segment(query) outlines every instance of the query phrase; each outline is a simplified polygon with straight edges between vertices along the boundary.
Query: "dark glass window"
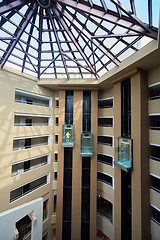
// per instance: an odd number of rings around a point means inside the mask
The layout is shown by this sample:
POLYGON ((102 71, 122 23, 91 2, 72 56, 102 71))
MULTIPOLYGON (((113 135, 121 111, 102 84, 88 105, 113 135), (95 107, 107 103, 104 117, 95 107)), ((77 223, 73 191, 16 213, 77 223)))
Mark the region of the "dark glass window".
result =
POLYGON ((31 161, 25 161, 24 164, 24 171, 26 171, 30 169, 31 161))
POLYGON ((86 157, 83 157, 82 160, 82 198, 81 215, 81 240, 87 240, 89 239, 90 231, 90 160, 91 162, 90 158, 86 157))
POLYGON ((107 127, 113 127, 113 118, 109 118, 108 116, 108 118, 104 117, 102 118, 98 118, 98 126, 107 127))
POLYGON ((57 171, 55 171, 54 174, 54 180, 57 180, 57 171))
POLYGON ((55 144, 58 144, 58 135, 55 135, 55 144))
POLYGON ((65 123, 68 124, 73 124, 73 102, 74 100, 73 91, 66 91, 65 100, 65 123))
POLYGON ((70 148, 64 148, 64 171, 63 190, 63 228, 62 239, 65 240, 70 240, 71 238, 71 215, 72 197, 72 149, 70 148))
POLYGON ((56 126, 58 126, 58 117, 56 117, 56 126))
POLYGON ((152 207, 152 220, 158 224, 159 226, 160 224, 160 210, 159 212, 156 208, 152 207))
POLYGON ((121 128, 121 135, 122 137, 126 137, 130 138, 131 136, 131 91, 130 80, 126 80, 121 83, 121 104, 122 108, 121 113, 121 123, 122 121, 121 128))
POLYGON ((112 166, 113 162, 113 158, 110 156, 98 153, 97 156, 97 161, 108 165, 112 166))
POLYGON ((26 126, 32 126, 32 119, 26 119, 26 126))
POLYGON ((102 99, 98 100, 98 106, 99 110, 101 108, 112 108, 113 106, 113 98, 109 98, 107 99, 102 99))
POLYGON ((31 148, 32 143, 32 139, 30 137, 29 139, 25 139, 25 146, 26 150, 27 148, 31 148))
POLYGON ((159 99, 160 97, 160 84, 149 88, 150 92, 150 100, 155 99, 159 99))
POLYGON ((105 183, 111 186, 113 186, 112 177, 106 174, 99 172, 97 172, 97 181, 100 181, 105 183))
POLYGON ((83 131, 91 131, 91 91, 84 91, 83 94, 83 131))
POLYGON ((107 146, 112 146, 113 144, 113 138, 109 136, 98 136, 98 143, 100 144, 109 145, 107 146))
POLYGON ((24 238, 27 234, 31 232, 31 227, 32 225, 31 220, 27 214, 26 216, 21 219, 17 222, 16 223, 16 227, 19 233, 19 238, 17 239, 21 240, 19 239, 24 239, 24 238))
POLYGON ((101 196, 97 196, 97 212, 101 215, 105 216, 106 218, 112 222, 112 203, 108 201, 102 197, 101 196))
POLYGON ((58 153, 55 153, 55 162, 59 161, 58 160, 58 153))
POLYGON ((150 145, 151 151, 151 159, 158 160, 156 161, 160 161, 160 147, 158 146, 150 145))
POLYGON ((56 100, 56 108, 59 108, 59 100, 56 100))
POLYGON ((158 116, 150 116, 150 129, 153 130, 160 130, 160 115, 156 115, 158 116))
POLYGON ((160 179, 151 175, 151 188, 160 193, 160 179))

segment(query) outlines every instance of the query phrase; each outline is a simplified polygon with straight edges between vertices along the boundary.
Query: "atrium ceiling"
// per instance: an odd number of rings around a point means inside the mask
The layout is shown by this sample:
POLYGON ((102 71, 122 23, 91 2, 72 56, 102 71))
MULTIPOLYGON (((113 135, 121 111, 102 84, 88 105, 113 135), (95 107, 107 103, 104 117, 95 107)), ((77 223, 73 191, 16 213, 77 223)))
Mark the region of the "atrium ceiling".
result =
POLYGON ((146 44, 153 39, 157 39, 158 15, 158 0, 155 0, 152 4, 152 0, 91 0, 0 0, 0 65, 2 69, 5 66, 35 77, 40 78, 98 78, 114 67, 119 66, 122 61, 137 51, 146 44))

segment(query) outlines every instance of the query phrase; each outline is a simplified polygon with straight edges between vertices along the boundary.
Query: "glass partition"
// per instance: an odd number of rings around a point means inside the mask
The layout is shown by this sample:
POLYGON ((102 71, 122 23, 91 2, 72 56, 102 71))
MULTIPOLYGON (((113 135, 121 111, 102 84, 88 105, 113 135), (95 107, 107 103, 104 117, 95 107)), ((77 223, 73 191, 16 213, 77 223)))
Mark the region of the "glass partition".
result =
POLYGON ((63 124, 62 133, 62 147, 74 147, 74 125, 70 124, 65 124, 64 126, 63 124))
POLYGON ((115 138, 115 165, 128 172, 132 170, 132 152, 133 144, 133 140, 131 139, 119 137, 117 138, 115 138))
POLYGON ((84 157, 92 157, 93 155, 93 134, 92 134, 88 132, 84 133, 82 133, 81 136, 81 156, 84 157))

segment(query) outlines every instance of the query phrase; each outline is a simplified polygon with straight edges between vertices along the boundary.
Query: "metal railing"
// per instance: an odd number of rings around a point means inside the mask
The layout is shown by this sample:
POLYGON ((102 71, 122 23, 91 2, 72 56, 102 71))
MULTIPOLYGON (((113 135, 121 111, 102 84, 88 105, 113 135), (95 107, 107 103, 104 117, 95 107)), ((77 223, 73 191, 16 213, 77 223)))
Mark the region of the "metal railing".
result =
POLYGON ((49 126, 49 124, 47 123, 15 123, 14 126, 49 126))
POLYGON ((27 104, 35 105, 40 106, 49 107, 49 104, 39 103, 38 102, 26 101, 25 100, 23 101, 20 99, 16 99, 15 97, 15 102, 17 102, 27 104))
POLYGON ((42 186, 47 184, 47 179, 46 181, 29 190, 25 192, 23 192, 23 187, 21 187, 22 189, 22 193, 16 196, 11 199, 10 198, 10 202, 12 202, 20 198, 21 197, 26 196, 24 195, 28 194, 42 186))
POLYGON ((30 145, 24 146, 26 145, 18 147, 14 148, 13 147, 13 151, 24 150, 25 149, 37 147, 45 145, 48 145, 48 142, 44 142, 46 143, 34 144, 35 145, 30 145))
POLYGON ((12 172, 12 177, 15 176, 22 174, 28 171, 30 171, 43 166, 47 164, 47 160, 46 162, 40 163, 36 165, 32 166, 31 167, 26 169, 23 168, 19 169, 23 171, 20 173, 18 173, 19 168, 18 170, 17 168, 17 172, 13 173, 12 172))

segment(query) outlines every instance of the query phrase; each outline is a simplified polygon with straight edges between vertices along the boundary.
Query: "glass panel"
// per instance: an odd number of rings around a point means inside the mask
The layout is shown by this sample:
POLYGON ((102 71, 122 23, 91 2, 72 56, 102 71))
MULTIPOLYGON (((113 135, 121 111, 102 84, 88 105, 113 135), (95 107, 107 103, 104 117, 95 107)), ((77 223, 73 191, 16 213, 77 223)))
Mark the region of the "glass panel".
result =
POLYGON ((82 133, 81 136, 81 156, 86 157, 84 156, 88 157, 86 156, 90 157, 93 156, 93 134, 89 133, 82 133))
POLYGON ((115 165, 118 166, 124 170, 128 172, 132 167, 132 139, 123 138, 119 137, 120 138, 115 138, 115 165))
POLYGON ((62 132, 62 147, 73 147, 74 145, 74 125, 63 125, 62 132))

